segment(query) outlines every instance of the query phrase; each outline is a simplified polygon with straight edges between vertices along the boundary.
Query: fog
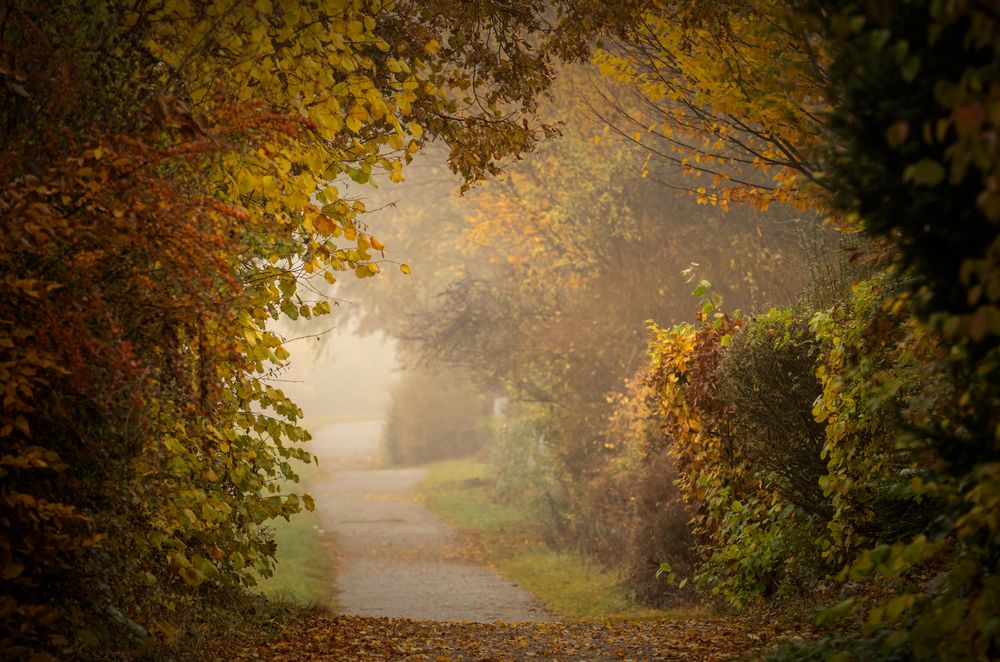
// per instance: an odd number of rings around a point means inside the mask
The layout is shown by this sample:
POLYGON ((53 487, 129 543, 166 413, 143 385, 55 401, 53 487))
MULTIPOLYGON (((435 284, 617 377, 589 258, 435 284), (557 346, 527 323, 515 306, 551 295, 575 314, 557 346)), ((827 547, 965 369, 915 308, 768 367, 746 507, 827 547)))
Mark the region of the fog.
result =
POLYGON ((349 320, 334 320, 322 318, 308 325, 284 324, 282 328, 286 337, 295 339, 287 345, 292 354, 287 369, 275 382, 303 409, 306 426, 313 427, 337 420, 382 419, 388 407, 391 385, 400 377, 395 341, 378 331, 364 335, 357 332, 357 324, 349 320), (327 325, 314 338, 308 328, 321 324, 327 325))
POLYGON ((768 211, 710 205, 696 195, 679 167, 649 161, 627 141, 617 140, 589 108, 600 100, 585 98, 567 75, 541 110, 542 119, 561 125, 562 134, 506 166, 506 172, 461 192, 462 179, 449 170, 447 145, 432 144, 405 168, 405 181, 392 184, 384 174, 374 176, 374 186, 337 181, 341 196, 365 207, 358 226, 386 246, 373 257, 381 271, 373 278, 356 278, 350 270, 339 273, 334 287, 313 278, 308 288, 334 301, 332 315, 277 324, 293 355, 279 385, 304 411, 306 425, 315 430, 331 423, 367 419, 386 421, 382 440, 389 463, 409 465, 470 454, 484 447, 497 425, 523 423, 561 449, 569 476, 603 462, 588 449, 616 443, 603 437, 612 410, 608 401, 646 363, 647 319, 665 325, 692 321, 708 299, 725 311, 760 312, 792 302, 838 281, 843 265, 835 234, 811 216, 777 204, 768 211), (492 402, 502 396, 515 404, 510 422, 492 420, 492 402))

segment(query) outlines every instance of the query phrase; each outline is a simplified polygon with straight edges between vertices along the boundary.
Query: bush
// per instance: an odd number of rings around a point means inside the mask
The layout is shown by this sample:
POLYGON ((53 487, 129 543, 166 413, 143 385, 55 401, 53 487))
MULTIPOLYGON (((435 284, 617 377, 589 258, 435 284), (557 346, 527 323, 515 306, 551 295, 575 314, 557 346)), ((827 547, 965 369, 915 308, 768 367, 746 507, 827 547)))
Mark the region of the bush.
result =
POLYGON ((821 393, 821 385, 814 375, 820 351, 819 345, 809 330, 807 317, 788 309, 774 310, 749 322, 737 334, 723 353, 718 374, 719 396, 725 401, 733 415, 732 441, 755 467, 765 469, 764 481, 785 500, 813 516, 828 518, 832 509, 819 484, 819 478, 826 474, 826 463, 821 457, 824 441, 824 427, 812 417, 812 406, 821 393))
POLYGON ((492 399, 480 392, 464 374, 455 371, 423 369, 406 373, 394 387, 383 437, 389 461, 393 464, 414 464, 442 459, 464 457, 478 451, 487 440, 487 421, 492 412, 492 399))
POLYGON ((529 514, 532 519, 545 524, 546 543, 555 547, 565 542, 572 519, 566 492, 559 473, 560 466, 544 436, 538 430, 532 408, 521 406, 496 426, 493 440, 490 446, 490 458, 496 472, 495 498, 502 503, 518 506, 529 514))
POLYGON ((748 595, 769 595, 776 592, 806 592, 836 568, 822 557, 820 543, 825 537, 825 525, 832 513, 832 504, 818 483, 827 471, 823 457, 824 427, 813 419, 812 408, 822 389, 815 373, 822 348, 810 331, 807 316, 792 309, 775 310, 746 321, 722 350, 717 373, 717 396, 730 416, 729 443, 757 476, 763 488, 723 516, 721 539, 725 545, 712 551, 702 577, 727 585, 722 589, 735 602, 748 595))
POLYGON ((627 488, 629 512, 624 564, 630 586, 641 603, 660 607, 673 605, 691 599, 695 585, 692 581, 698 559, 688 521, 689 517, 676 485, 677 471, 671 458, 664 453, 649 458, 638 470, 619 476, 619 485, 627 488))
POLYGON ((787 312, 774 312, 758 320, 733 319, 709 309, 700 315, 698 326, 654 327, 651 362, 660 415, 669 444, 669 453, 678 466, 680 494, 692 513, 698 548, 703 558, 696 571, 699 585, 737 605, 776 593, 808 590, 826 573, 816 541, 823 539, 824 512, 830 512, 816 483, 825 470, 819 455, 822 444, 822 429, 810 422, 811 398, 820 390, 811 373, 816 351, 803 322, 787 312))
POLYGON ((882 304, 898 285, 886 274, 858 283, 848 304, 815 315, 810 325, 824 349, 817 372, 822 388, 812 413, 825 429, 823 452, 828 464, 826 474, 819 480, 833 507, 828 525, 832 546, 826 553, 846 562, 863 547, 876 543, 891 543, 921 531, 933 516, 932 501, 913 492, 913 481, 927 475, 930 456, 926 443, 916 431, 935 419, 948 420, 947 410, 955 397, 946 372, 937 367, 942 351, 921 326, 908 319, 904 308, 894 313, 882 304))
POLYGON ((642 372, 627 381, 625 390, 610 397, 615 411, 604 434, 605 462, 582 479, 572 479, 553 453, 540 429, 544 427, 546 413, 538 407, 521 406, 498 427, 491 454, 497 477, 495 493, 498 500, 526 509, 536 521, 544 523, 549 546, 572 549, 608 567, 623 567, 635 600, 649 605, 666 606, 691 597, 693 582, 689 582, 697 559, 687 522, 689 518, 674 483, 678 473, 664 450, 665 442, 655 416, 655 404, 642 372))
POLYGON ((645 368, 625 382, 624 389, 608 398, 614 408, 604 431, 605 446, 609 452, 610 459, 585 486, 585 509, 589 535, 583 539, 589 546, 590 553, 606 564, 618 564, 625 568, 628 583, 637 601, 654 606, 667 606, 689 599, 694 588, 692 578, 697 559, 688 520, 690 516, 683 503, 676 482, 678 474, 672 458, 666 453, 667 439, 662 432, 656 402, 645 368))
POLYGON ((680 493, 691 512, 698 545, 704 559, 697 569, 699 584, 737 604, 778 592, 805 592, 852 560, 866 546, 885 548, 857 572, 863 574, 901 554, 909 555, 896 574, 939 549, 934 545, 907 547, 900 542, 924 530, 940 508, 935 491, 924 486, 933 458, 921 430, 931 421, 948 421, 947 411, 958 408, 938 344, 924 328, 908 319, 905 302, 884 304, 896 283, 886 274, 856 284, 846 302, 809 318, 790 310, 775 310, 753 319, 730 319, 708 307, 695 326, 655 327, 651 353, 652 376, 669 450, 679 469, 680 493))

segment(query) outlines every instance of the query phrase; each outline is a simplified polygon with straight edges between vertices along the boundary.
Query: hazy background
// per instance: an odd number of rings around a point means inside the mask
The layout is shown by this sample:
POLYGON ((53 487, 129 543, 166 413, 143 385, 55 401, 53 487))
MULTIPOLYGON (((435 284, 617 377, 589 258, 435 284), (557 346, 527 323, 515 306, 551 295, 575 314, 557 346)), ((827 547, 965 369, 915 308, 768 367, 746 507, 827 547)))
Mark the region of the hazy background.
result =
POLYGON ((292 353, 287 371, 276 382, 304 411, 306 423, 311 426, 319 426, 335 420, 380 419, 384 416, 390 400, 390 388, 399 376, 399 365, 396 355, 396 342, 379 332, 362 335, 356 332, 357 323, 344 319, 335 321, 328 317, 305 324, 286 324, 282 326, 286 337, 294 338, 333 329, 317 337, 303 337, 287 345, 292 353), (344 379, 352 374, 355 378, 344 379))

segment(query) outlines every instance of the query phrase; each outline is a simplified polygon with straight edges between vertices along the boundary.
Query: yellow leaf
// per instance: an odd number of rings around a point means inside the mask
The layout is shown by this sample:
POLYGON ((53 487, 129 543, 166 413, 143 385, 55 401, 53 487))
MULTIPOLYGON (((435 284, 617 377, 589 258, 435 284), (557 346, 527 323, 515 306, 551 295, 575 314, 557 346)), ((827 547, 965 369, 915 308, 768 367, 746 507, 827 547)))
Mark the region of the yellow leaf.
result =
POLYGON ((315 229, 321 233, 331 235, 337 230, 337 227, 332 220, 325 216, 317 216, 314 222, 315 229))
POLYGON ((23 565, 15 563, 3 566, 2 572, 0 572, 0 578, 7 580, 11 580, 20 576, 24 569, 23 565))
POLYGON ((403 274, 408 275, 412 274, 411 273, 411 268, 408 264, 404 263, 403 263, 401 264, 400 265, 400 270, 403 274))

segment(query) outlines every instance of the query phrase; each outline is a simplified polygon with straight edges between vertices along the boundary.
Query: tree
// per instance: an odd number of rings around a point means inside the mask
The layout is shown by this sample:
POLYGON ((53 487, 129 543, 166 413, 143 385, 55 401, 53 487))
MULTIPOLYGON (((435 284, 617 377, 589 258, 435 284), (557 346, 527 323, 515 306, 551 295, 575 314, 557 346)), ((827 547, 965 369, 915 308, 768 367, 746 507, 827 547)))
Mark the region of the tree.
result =
POLYGON ((12 3, 0 21, 0 150, 0 225, 4 230, 0 363, 3 373, 0 551, 2 577, 0 651, 11 656, 38 649, 78 655, 115 637, 109 611, 170 636, 171 612, 192 603, 205 589, 234 590, 268 571, 275 548, 265 522, 312 504, 308 497, 285 493, 280 483, 296 479, 292 462, 311 458, 295 445, 309 436, 297 424, 302 412, 268 381, 290 356, 270 321, 327 314, 331 305, 311 280, 335 281, 346 270, 363 279, 379 273, 383 245, 359 219, 365 205, 340 193, 341 179, 367 184, 381 173, 394 181, 428 137, 448 141, 450 165, 473 182, 547 133, 527 118, 549 81, 551 55, 585 50, 579 37, 551 30, 536 2, 519 11, 486 1, 455 11, 453 3, 316 0, 117 2, 96 0, 83 3, 12 3))
MULTIPOLYGON (((603 554, 611 549, 595 532, 608 523, 593 517, 602 498, 595 478, 617 464, 625 446, 605 433, 614 402, 609 397, 639 367, 647 341, 642 332, 645 320, 655 317, 681 321, 697 306, 683 272, 693 261, 698 275, 723 283, 717 290, 735 307, 748 307, 795 296, 809 276, 796 230, 801 229, 788 209, 776 207, 766 220, 753 210, 735 209, 728 214, 679 195, 642 174, 644 157, 621 142, 593 138, 603 135, 601 121, 592 116, 579 88, 567 82, 556 85, 553 103, 542 108, 544 120, 561 121, 562 136, 540 147, 496 182, 468 191, 464 217, 448 218, 457 209, 437 207, 430 214, 444 213, 455 266, 447 278, 433 284, 443 288, 435 301, 433 292, 411 297, 432 305, 390 322, 390 328, 410 341, 403 348, 433 362, 457 362, 488 383, 502 385, 510 398, 532 412, 530 425, 557 460, 558 477, 574 511, 551 524, 582 549, 603 554)), ((441 233, 431 233, 426 240, 437 245, 441 233)))
POLYGON ((646 6, 644 15, 594 56, 604 77, 624 84, 632 91, 629 97, 615 97, 610 109, 599 114, 617 134, 645 151, 648 159, 700 179, 687 186, 700 202, 728 208, 730 202, 748 203, 762 210, 775 203, 789 203, 801 209, 814 209, 824 196, 818 151, 831 137, 825 117, 830 108, 825 93, 827 55, 816 30, 790 13, 782 2, 747 0, 734 3, 695 0, 682 2, 655 2, 646 6))
MULTIPOLYGON (((997 38, 998 7, 990 2, 946 3, 918 1, 873 3, 863 8, 848 2, 806 3, 796 6, 799 15, 821 27, 830 52, 828 95, 834 106, 831 123, 839 145, 825 153, 828 186, 840 211, 859 217, 866 231, 899 247, 893 267, 913 280, 903 293, 882 305, 888 311, 913 310, 944 351, 926 370, 947 376, 937 398, 925 398, 917 412, 944 402, 950 415, 925 416, 910 429, 900 431, 897 445, 933 457, 926 476, 912 488, 915 495, 940 500, 942 516, 906 544, 881 545, 862 555, 851 569, 854 576, 900 575, 928 558, 949 559, 944 591, 904 591, 869 614, 870 625, 889 629, 891 647, 909 646, 919 659, 995 657, 1000 645, 994 621, 998 599, 996 576, 1000 539, 997 523, 1000 398, 998 360, 1000 281, 1000 194, 997 190, 1000 51, 997 38)), ((890 334, 883 324, 874 337, 881 343, 890 334)))

